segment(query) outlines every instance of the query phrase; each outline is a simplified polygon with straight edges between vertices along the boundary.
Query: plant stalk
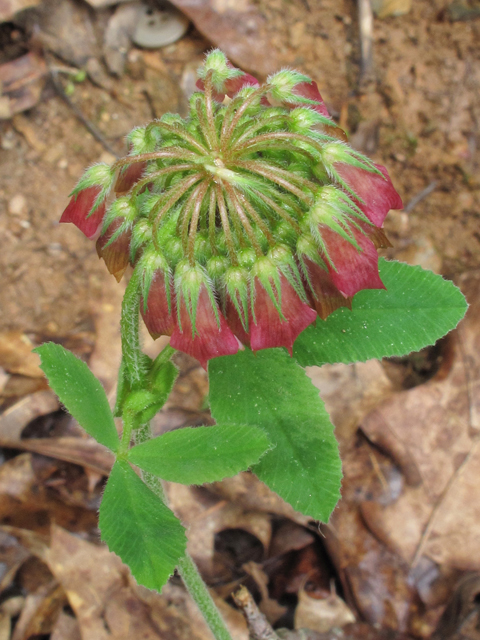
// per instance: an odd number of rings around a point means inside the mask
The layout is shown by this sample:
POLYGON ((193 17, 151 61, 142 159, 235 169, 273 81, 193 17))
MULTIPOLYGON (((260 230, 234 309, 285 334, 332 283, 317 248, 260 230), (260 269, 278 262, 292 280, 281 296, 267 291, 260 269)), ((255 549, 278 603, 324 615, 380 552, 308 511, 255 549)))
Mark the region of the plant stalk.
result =
MULTIPOLYGON (((144 378, 144 374, 142 365, 144 360, 140 345, 139 326, 140 282, 140 272, 134 271, 126 290, 122 306, 121 326, 122 348, 122 354, 128 378, 132 387, 140 385, 144 378)), ((185 555, 179 562, 178 569, 186 588, 197 605, 212 633, 215 640, 233 640, 195 564, 187 551, 185 555)), ((162 484, 159 478, 147 472, 142 472, 142 477, 146 485, 168 506, 162 484)), ((133 433, 135 444, 139 444, 152 438, 150 423, 146 423, 139 426, 133 433)), ((170 359, 175 351, 168 345, 155 361, 153 367, 159 367, 170 359)), ((132 432, 129 426, 124 425, 125 432, 122 444, 124 447, 132 432)))
MULTIPOLYGON (((185 556, 179 561, 177 568, 181 576, 187 590, 197 605, 212 633, 215 640, 232 640, 231 636, 209 592, 207 587, 200 574, 191 556, 186 552, 185 556)), ((165 494, 160 479, 150 473, 142 472, 142 477, 146 485, 167 504, 165 494)), ((136 430, 134 436, 136 445, 151 439, 151 434, 150 425, 146 423, 136 430)))

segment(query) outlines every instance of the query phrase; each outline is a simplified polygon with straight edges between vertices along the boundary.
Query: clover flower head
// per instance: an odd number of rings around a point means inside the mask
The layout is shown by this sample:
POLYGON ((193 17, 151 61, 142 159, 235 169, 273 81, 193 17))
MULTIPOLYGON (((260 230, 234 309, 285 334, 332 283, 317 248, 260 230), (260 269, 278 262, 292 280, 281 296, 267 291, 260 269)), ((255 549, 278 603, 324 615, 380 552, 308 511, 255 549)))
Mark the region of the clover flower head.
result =
POLYGON ((362 289, 383 288, 378 271, 377 248, 390 245, 381 227, 389 209, 403 207, 386 170, 347 145, 344 134, 332 120, 314 81, 297 71, 285 69, 269 77, 264 84, 233 66, 218 49, 208 54, 199 72, 198 90, 191 98, 188 118, 168 114, 129 135, 130 154, 110 167, 102 164, 89 168, 77 186, 60 222, 73 222, 90 238, 98 233, 97 252, 118 280, 130 264, 140 272, 141 315, 152 336, 171 335, 171 345, 199 359, 204 367, 212 357, 236 353, 242 343, 255 350, 284 346, 291 352, 296 337, 319 316, 324 319, 339 307, 350 307, 353 296, 362 289))

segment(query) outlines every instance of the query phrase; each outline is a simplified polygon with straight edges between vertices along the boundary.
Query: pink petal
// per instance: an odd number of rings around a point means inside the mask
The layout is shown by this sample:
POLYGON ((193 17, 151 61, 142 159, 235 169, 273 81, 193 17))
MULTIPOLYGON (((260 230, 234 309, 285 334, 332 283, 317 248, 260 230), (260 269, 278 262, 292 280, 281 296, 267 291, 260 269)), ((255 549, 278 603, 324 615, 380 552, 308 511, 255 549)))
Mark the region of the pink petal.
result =
POLYGON ((359 200, 354 201, 365 214, 370 221, 378 227, 382 225, 386 216, 390 209, 403 209, 403 202, 393 185, 387 170, 384 166, 375 164, 376 168, 380 170, 384 177, 361 168, 344 163, 337 162, 334 166, 339 175, 357 195, 363 202, 359 200))
POLYGON ((105 233, 98 238, 96 246, 98 256, 104 260, 108 270, 116 279, 118 283, 123 276, 129 264, 129 254, 131 235, 131 229, 120 234, 119 237, 106 247, 108 242, 115 232, 123 222, 123 218, 116 218, 109 226, 105 233))
POLYGON ((326 245, 328 255, 333 264, 335 269, 327 262, 328 269, 333 283, 344 296, 349 297, 353 296, 359 291, 365 289, 381 289, 385 288, 380 278, 378 270, 378 256, 377 251, 371 239, 357 229, 352 229, 353 234, 362 251, 360 253, 357 248, 337 233, 326 227, 320 227, 320 233, 326 245))
POLYGON ((254 305, 256 321, 251 323, 251 347, 254 351, 267 348, 280 347, 286 347, 291 354, 294 341, 300 333, 316 319, 317 313, 302 301, 285 277, 281 274, 281 307, 285 320, 281 319, 273 302, 265 289, 257 278, 255 278, 255 300, 254 305))
POLYGON ((305 261, 309 274, 309 280, 315 296, 312 295, 312 303, 319 316, 324 320, 333 312, 340 307, 344 307, 351 308, 351 298, 343 296, 334 284, 330 275, 327 271, 317 264, 305 257, 305 261))
MULTIPOLYGON (((213 99, 219 103, 223 102, 223 101, 225 97, 225 93, 220 93, 214 90, 213 88, 212 95, 213 99)), ((199 91, 204 91, 205 89, 204 81, 202 79, 198 79, 196 82, 196 86, 199 91)))
POLYGON ((216 316, 206 288, 202 285, 198 301, 195 328, 195 336, 192 338, 192 323, 183 299, 179 302, 180 306, 181 331, 178 325, 174 328, 170 342, 171 346, 196 358, 206 370, 208 360, 215 357, 234 354, 238 351, 239 343, 229 327, 223 315, 218 311, 219 325, 217 321, 216 316))
MULTIPOLYGON (((297 95, 320 103, 316 105, 310 105, 312 109, 327 117, 330 115, 321 95, 316 82, 312 81, 311 83, 303 82, 296 85, 292 91, 297 95)), ((292 106, 304 106, 303 103, 299 103, 292 106)))
POLYGON ((242 344, 250 346, 250 336, 246 332, 236 309, 229 296, 227 294, 226 307, 226 311, 225 315, 229 326, 235 336, 239 339, 242 344))
POLYGON ((88 238, 92 238, 97 232, 102 222, 105 212, 105 203, 102 203, 91 216, 87 217, 90 212, 102 187, 92 186, 81 190, 78 194, 73 196, 63 213, 60 219, 60 223, 65 223, 70 222, 76 225, 88 238))
POLYGON ((130 164, 124 172, 119 173, 114 190, 117 196, 125 194, 140 180, 147 165, 146 161, 130 164))
POLYGON ((258 87, 259 83, 257 79, 248 73, 244 73, 244 75, 235 78, 229 79, 225 82, 225 90, 227 95, 232 99, 243 87, 247 86, 258 87))
POLYGON ((157 270, 154 274, 149 291, 146 310, 144 310, 144 299, 141 297, 140 306, 141 314, 148 330, 154 340, 163 335, 171 336, 175 325, 175 299, 169 282, 168 285, 170 289, 170 312, 169 310, 168 299, 165 281, 165 275, 163 271, 157 270))

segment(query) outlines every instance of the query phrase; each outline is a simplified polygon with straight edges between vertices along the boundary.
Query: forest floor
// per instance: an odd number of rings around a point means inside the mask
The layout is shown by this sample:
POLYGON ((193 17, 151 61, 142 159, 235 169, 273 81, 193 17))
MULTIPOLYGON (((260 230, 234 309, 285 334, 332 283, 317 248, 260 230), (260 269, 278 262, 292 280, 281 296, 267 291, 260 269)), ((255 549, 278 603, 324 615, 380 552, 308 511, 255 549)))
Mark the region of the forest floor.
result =
MULTIPOLYGON (((95 248, 74 226, 57 224, 71 190, 87 165, 126 153, 125 135, 133 128, 169 111, 185 113, 197 69, 207 49, 220 45, 237 65, 261 78, 283 66, 296 67, 316 80, 331 114, 348 133, 351 144, 387 167, 406 208, 390 213, 384 226, 394 246, 384 255, 434 270, 460 285, 471 306, 466 319, 454 334, 431 349, 402 360, 313 368, 309 372, 331 412, 344 458, 343 498, 328 526, 319 527, 291 510, 248 473, 207 488, 170 487, 170 503, 190 529, 191 551, 225 611, 236 640, 248 638, 242 616, 227 603, 232 590, 245 583, 274 627, 309 628, 319 635, 290 637, 337 638, 333 629, 345 626, 343 638, 430 638, 440 623, 442 638, 480 640, 480 514, 478 505, 480 408, 480 28, 475 1, 417 0, 407 14, 374 19, 372 71, 360 80, 358 15, 352 0, 202 0, 194 11, 186 0, 175 1, 196 22, 179 42, 154 51, 129 48, 122 77, 109 75, 102 62, 103 37, 114 9, 95 9, 80 0, 46 0, 14 21, 0 24, 0 66, 42 46, 46 68, 35 106, 0 122, 0 498, 0 640, 40 637, 51 640, 149 638, 208 640, 208 635, 176 577, 160 597, 137 587, 117 559, 98 543, 97 510, 111 459, 89 441, 63 413, 45 383, 31 347, 48 339, 61 343, 86 360, 112 396, 120 355, 118 320, 123 291, 96 256, 95 248), (50 77, 66 85, 64 67, 90 70, 86 80, 76 83, 68 101, 63 100, 50 77), (96 140, 76 115, 75 108, 101 133, 96 140), (445 607, 453 596, 458 606, 445 607)), ((193 360, 180 356, 181 376, 171 399, 154 424, 157 432, 187 424, 205 424, 206 374, 193 360)), ((159 347, 145 335, 146 349, 153 353, 159 347)))

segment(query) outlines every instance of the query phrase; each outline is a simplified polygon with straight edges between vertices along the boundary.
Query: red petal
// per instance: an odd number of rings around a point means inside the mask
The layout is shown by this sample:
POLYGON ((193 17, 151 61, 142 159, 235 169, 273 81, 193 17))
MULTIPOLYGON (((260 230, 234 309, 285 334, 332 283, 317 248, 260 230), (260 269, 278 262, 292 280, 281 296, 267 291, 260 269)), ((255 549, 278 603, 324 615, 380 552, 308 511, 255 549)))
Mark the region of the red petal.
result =
POLYGON ((60 219, 60 223, 65 223, 70 222, 76 225, 88 238, 92 238, 96 233, 102 222, 105 212, 105 203, 102 203, 91 216, 87 217, 91 210, 97 197, 101 190, 101 187, 93 186, 82 190, 76 195, 72 196, 70 202, 64 211, 60 219))
POLYGON ((191 320, 184 302, 183 297, 180 303, 180 315, 182 330, 177 326, 174 328, 170 342, 171 346, 196 358, 206 370, 208 360, 215 357, 234 354, 238 351, 239 343, 230 329, 223 315, 217 310, 219 321, 219 325, 206 288, 202 286, 199 296, 195 326, 195 334, 193 338, 191 320))
POLYGON ((254 351, 267 348, 280 347, 286 347, 291 354, 294 341, 301 332, 315 320, 317 316, 316 312, 300 299, 296 292, 283 275, 281 275, 281 307, 285 320, 281 319, 275 305, 265 289, 257 278, 255 278, 255 300, 254 304, 256 323, 251 322, 251 347, 254 351))
MULTIPOLYGON (((296 85, 293 90, 296 95, 318 102, 320 104, 314 105, 310 105, 312 109, 325 116, 329 117, 329 113, 327 108, 320 93, 316 81, 309 82, 303 82, 296 85)), ((299 103, 292 106, 304 106, 303 103, 299 103)))
POLYGON ((334 284, 330 275, 327 271, 317 264, 307 259, 305 259, 309 274, 309 278, 313 291, 316 296, 312 296, 312 303, 319 316, 324 320, 334 311, 341 307, 346 307, 351 309, 351 298, 343 296, 334 284))
POLYGON ((227 294, 226 307, 226 317, 228 325, 235 335, 240 341, 243 344, 250 346, 250 336, 246 332, 239 316, 237 310, 227 294))
POLYGON ((247 86, 258 87, 259 83, 257 79, 248 73, 244 73, 244 75, 235 78, 229 79, 225 83, 225 90, 227 95, 232 99, 243 87, 247 86))
POLYGON ((378 227, 382 225, 386 216, 390 209, 403 209, 403 202, 393 185, 387 170, 384 166, 375 164, 376 168, 380 170, 384 177, 361 168, 344 163, 338 162, 334 166, 339 175, 357 195, 363 202, 356 200, 355 202, 364 213, 370 221, 378 227))
POLYGON ((154 274, 148 295, 146 311, 144 308, 144 299, 141 297, 140 306, 141 314, 148 330, 154 340, 163 335, 171 336, 175 325, 175 299, 169 282, 171 306, 169 311, 167 292, 165 282, 165 276, 163 271, 157 270, 154 274))
POLYGON ((330 275, 334 284, 343 295, 348 297, 354 296, 358 291, 365 289, 381 289, 385 288, 380 278, 378 270, 378 256, 377 251, 371 239, 357 229, 352 229, 353 234, 362 251, 360 253, 357 248, 337 233, 326 227, 320 227, 320 233, 325 243, 329 257, 334 264, 335 269, 327 262, 330 275))
POLYGON ((129 252, 131 236, 131 230, 121 233, 119 237, 107 246, 105 246, 118 228, 123 223, 123 219, 117 217, 110 225, 105 233, 98 238, 96 245, 97 253, 99 258, 103 258, 108 270, 116 279, 119 283, 129 264, 129 252))
POLYGON ((146 161, 130 164, 124 172, 119 173, 114 190, 117 195, 122 195, 128 192, 134 184, 140 180, 147 165, 146 161))
MULTIPOLYGON (((212 96, 214 100, 220 103, 222 103, 225 97, 225 93, 220 93, 214 90, 213 88, 212 92, 212 96)), ((196 86, 200 91, 204 91, 205 89, 204 81, 202 79, 198 79, 196 82, 196 86)))

